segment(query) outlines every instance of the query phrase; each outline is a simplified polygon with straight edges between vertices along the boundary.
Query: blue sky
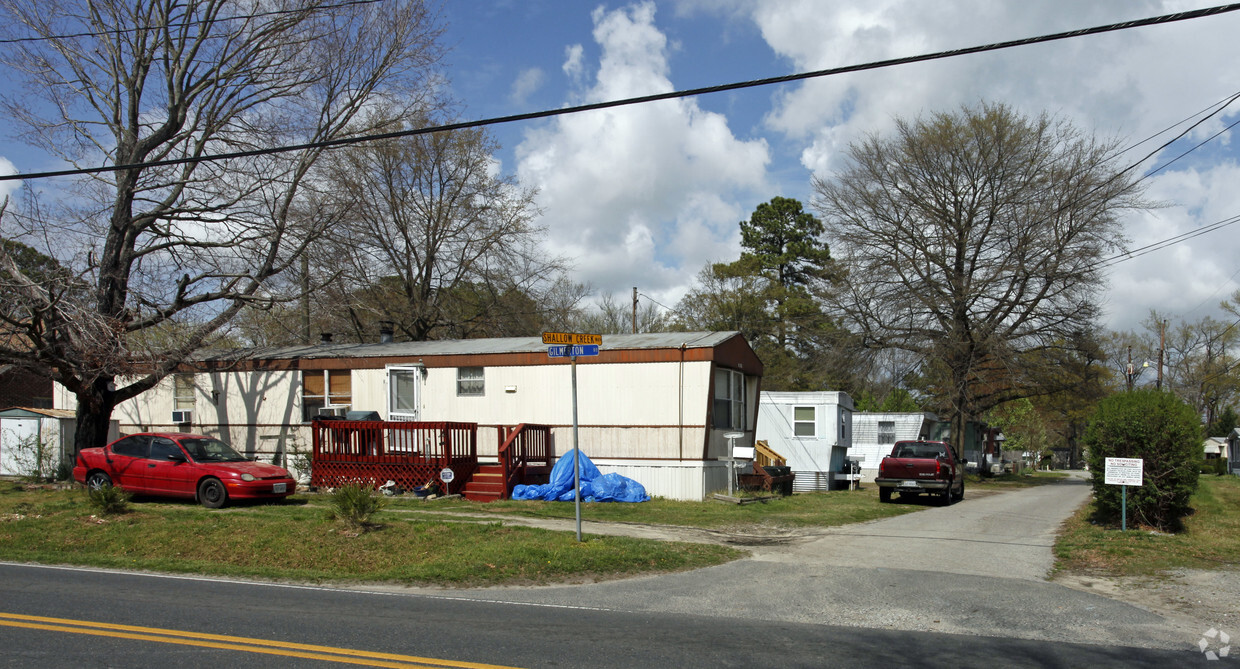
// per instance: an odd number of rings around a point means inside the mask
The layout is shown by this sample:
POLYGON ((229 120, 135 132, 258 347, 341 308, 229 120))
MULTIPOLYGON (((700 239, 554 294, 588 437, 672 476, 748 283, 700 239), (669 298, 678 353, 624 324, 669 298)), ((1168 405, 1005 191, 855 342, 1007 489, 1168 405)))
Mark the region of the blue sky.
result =
MULTIPOLYGON (((811 177, 830 175, 848 144, 867 133, 890 131, 892 120, 984 101, 1006 103, 1027 114, 1058 113, 1088 132, 1135 141, 1153 135, 1240 90, 1240 18, 1240 12, 1188 22, 809 81, 492 127, 503 148, 496 157, 503 171, 537 191, 548 252, 573 258, 576 279, 626 300, 633 286, 663 304, 674 305, 707 262, 735 259, 740 252, 738 223, 758 204, 780 194, 809 203, 811 177)), ((943 0, 657 0, 593 3, 570 0, 447 0, 447 74, 464 119, 477 119, 854 64, 1026 37, 1217 5, 1184 0, 943 0)), ((1107 326, 1134 329, 1152 308, 1189 320, 1219 314, 1216 304, 1240 288, 1240 224, 1114 266, 1105 300, 1107 326)), ((1148 196, 1164 206, 1124 218, 1130 247, 1141 247, 1240 214, 1240 171, 1228 132, 1148 181, 1148 196)), ((0 141, 0 170, 29 172, 49 168, 30 150, 0 141)), ((1239 119, 1231 108, 1149 163, 1148 169, 1239 119)), ((1131 152, 1140 156, 1168 137, 1131 152)))
MULTIPOLYGON (((779 194, 809 202, 812 175, 830 176, 847 144, 867 133, 888 131, 894 119, 986 101, 1006 103, 1027 114, 1060 114, 1087 131, 1136 143, 1240 90, 1234 63, 1240 61, 1240 13, 1163 26, 836 77, 498 127, 503 170, 538 190, 550 250, 576 259, 578 279, 624 298, 634 285, 663 304, 673 305, 707 262, 734 259, 739 253, 738 223, 759 203, 779 194)), ((1013 2, 1009 0, 977 0, 930 3, 913 0, 677 0, 596 3, 538 0, 448 3, 449 75, 467 118, 481 118, 833 67, 1033 36, 1211 6, 1210 2, 1127 0, 1013 2)), ((1227 228, 1115 266, 1105 301, 1109 327, 1135 329, 1151 308, 1189 320, 1219 313, 1216 304, 1239 289, 1240 229, 1227 228)), ((1235 154, 1228 133, 1150 179, 1148 195, 1164 206, 1125 218, 1129 246, 1138 248, 1240 213, 1235 154)), ((1230 109, 1145 165, 1147 170, 1237 119, 1230 109)), ((1141 156, 1170 135, 1130 152, 1141 156)))

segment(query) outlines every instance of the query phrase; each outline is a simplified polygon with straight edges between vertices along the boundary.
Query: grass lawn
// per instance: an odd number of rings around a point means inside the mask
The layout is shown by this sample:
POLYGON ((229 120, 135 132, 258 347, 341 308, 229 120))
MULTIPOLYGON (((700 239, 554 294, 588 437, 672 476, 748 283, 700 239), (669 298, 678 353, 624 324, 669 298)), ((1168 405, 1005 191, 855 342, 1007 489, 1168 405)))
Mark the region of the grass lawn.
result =
POLYGON ((979 489, 993 489, 997 490, 1015 488, 1037 486, 1056 483, 1068 477, 1068 473, 1052 471, 1037 471, 1027 474, 1012 474, 1008 473, 996 476, 990 476, 984 477, 978 474, 966 474, 966 487, 975 486, 979 489))
MULTIPOLYGON (((917 506, 880 504, 876 486, 869 484, 863 490, 805 493, 742 505, 709 500, 702 502, 675 501, 659 498, 639 504, 601 503, 582 503, 582 520, 636 523, 718 529, 797 527, 828 527, 888 517, 919 510, 917 506)), ((496 514, 541 518, 575 519, 575 508, 573 502, 509 501, 478 503, 462 499, 428 502, 392 499, 391 508, 496 514)))
MULTIPOLYGON (((132 501, 126 513, 101 517, 79 489, 54 490, 0 481, 0 559, 7 560, 315 582, 386 582, 454 587, 591 581, 641 574, 695 569, 723 563, 745 555, 743 551, 716 545, 588 535, 578 544, 574 534, 504 524, 501 519, 460 522, 460 512, 573 519, 575 511, 572 502, 501 502, 486 504, 457 500, 422 502, 394 497, 373 519, 378 528, 358 534, 328 516, 329 497, 322 495, 297 495, 284 504, 236 506, 213 512, 189 502, 132 501), (428 513, 404 513, 414 509, 428 513)), ((642 504, 583 504, 583 519, 726 529, 832 526, 919 511, 919 506, 880 504, 873 485, 864 490, 805 494, 744 505, 715 502, 680 502, 658 499, 642 504)))
POLYGON ((382 511, 373 518, 379 528, 359 534, 347 532, 344 525, 330 518, 325 509, 296 500, 282 504, 232 507, 214 512, 188 502, 132 502, 127 513, 98 517, 81 490, 28 490, 21 484, 0 481, 0 559, 6 560, 315 582, 377 582, 453 586, 475 586, 593 581, 638 574, 694 569, 723 563, 745 555, 742 551, 714 545, 593 536, 578 544, 573 533, 506 526, 500 522, 480 523, 448 522, 382 511))
POLYGON ((1134 528, 1130 523, 1128 531, 1122 533, 1118 527, 1102 526, 1092 522, 1093 503, 1086 505, 1067 521, 1055 548, 1058 571, 1073 571, 1115 576, 1153 575, 1163 571, 1182 568, 1199 569, 1240 568, 1240 476, 1203 476, 1199 480, 1199 487, 1192 499, 1193 514, 1185 519, 1185 531, 1175 534, 1155 532, 1148 528, 1134 528))

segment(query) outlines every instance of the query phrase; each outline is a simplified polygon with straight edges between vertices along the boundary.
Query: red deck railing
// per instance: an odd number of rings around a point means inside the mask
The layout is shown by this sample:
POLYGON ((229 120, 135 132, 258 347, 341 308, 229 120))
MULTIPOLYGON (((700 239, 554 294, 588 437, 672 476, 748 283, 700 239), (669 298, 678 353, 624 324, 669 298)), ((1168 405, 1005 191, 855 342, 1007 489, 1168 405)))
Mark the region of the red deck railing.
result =
POLYGON ((507 498, 514 485, 524 481, 527 470, 531 467, 551 467, 552 455, 551 428, 545 425, 521 424, 515 427, 498 426, 499 440, 498 457, 505 485, 504 498, 507 498))
POLYGON ((473 475, 477 466, 477 423, 315 420, 312 425, 313 441, 311 467, 311 486, 338 487, 352 482, 377 487, 390 480, 407 490, 432 482, 438 482, 444 494, 457 493, 473 475), (443 482, 439 476, 444 469, 451 469, 454 474, 452 482, 443 482))

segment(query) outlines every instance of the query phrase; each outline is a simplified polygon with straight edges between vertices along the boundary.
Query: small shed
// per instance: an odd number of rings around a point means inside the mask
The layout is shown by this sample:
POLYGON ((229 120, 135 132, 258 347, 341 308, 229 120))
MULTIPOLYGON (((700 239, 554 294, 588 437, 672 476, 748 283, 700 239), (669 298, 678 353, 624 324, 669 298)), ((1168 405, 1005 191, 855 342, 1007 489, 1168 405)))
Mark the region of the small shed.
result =
POLYGON ((876 476, 879 462, 890 453, 895 443, 902 440, 929 439, 939 439, 939 419, 935 414, 928 412, 854 412, 853 417, 854 434, 848 456, 858 460, 864 480, 872 480, 876 476))
POLYGON ((75 423, 75 412, 58 409, 11 407, 0 411, 0 475, 27 476, 37 473, 45 478, 53 476, 63 460, 71 460, 74 452, 72 447, 75 423))
POLYGON ((762 391, 755 434, 757 439, 766 441, 771 448, 785 457, 795 477, 794 491, 819 491, 842 487, 846 470, 846 454, 852 443, 853 400, 846 392, 786 392, 762 391))

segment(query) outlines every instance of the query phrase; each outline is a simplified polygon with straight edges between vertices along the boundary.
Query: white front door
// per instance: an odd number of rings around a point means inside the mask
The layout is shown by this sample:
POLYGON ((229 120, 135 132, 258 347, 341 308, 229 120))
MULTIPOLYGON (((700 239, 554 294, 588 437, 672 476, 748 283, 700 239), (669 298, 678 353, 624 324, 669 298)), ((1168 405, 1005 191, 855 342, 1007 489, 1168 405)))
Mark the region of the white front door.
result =
POLYGON ((418 421, 420 416, 420 391, 422 367, 388 367, 388 421, 418 421))

